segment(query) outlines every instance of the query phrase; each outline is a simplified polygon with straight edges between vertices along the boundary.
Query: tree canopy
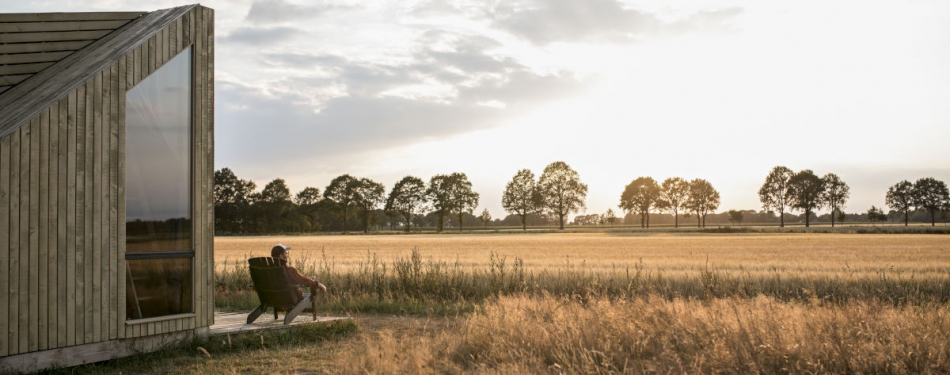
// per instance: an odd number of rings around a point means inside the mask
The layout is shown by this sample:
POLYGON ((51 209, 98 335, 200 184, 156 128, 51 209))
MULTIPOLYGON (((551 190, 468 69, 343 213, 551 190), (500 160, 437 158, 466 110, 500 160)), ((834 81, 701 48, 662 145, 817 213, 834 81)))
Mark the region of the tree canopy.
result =
POLYGON ((804 212, 806 228, 810 226, 810 216, 814 211, 822 206, 822 199, 825 189, 822 179, 815 175, 813 171, 806 169, 793 175, 788 182, 789 202, 791 207, 800 209, 804 212))
POLYGON ((426 209, 426 204, 428 200, 425 183, 420 178, 412 176, 405 176, 394 185, 386 201, 385 210, 388 214, 395 216, 399 216, 405 221, 405 231, 409 233, 413 216, 423 213, 426 209))
POLYGON ((935 226, 936 213, 947 206, 950 199, 950 193, 947 186, 944 182, 931 177, 918 179, 915 183, 913 190, 914 204, 915 206, 926 210, 931 214, 932 226, 935 226))
POLYGON ((649 215, 650 211, 656 204, 659 198, 660 188, 656 181, 651 177, 639 177, 626 186, 622 194, 621 194, 619 207, 626 212, 635 212, 641 215, 641 228, 649 228, 649 215))
POLYGON ((502 205, 506 212, 519 215, 521 219, 521 223, 524 231, 526 231, 526 219, 528 215, 540 211, 542 205, 542 201, 540 193, 537 188, 534 175, 529 169, 523 169, 518 171, 511 181, 508 182, 502 196, 502 205))
POLYGON ((557 216, 560 229, 564 229, 564 220, 566 215, 586 209, 586 196, 588 189, 587 185, 581 182, 578 173, 563 161, 557 161, 546 166, 538 182, 538 187, 545 210, 557 216))
POLYGON ((900 212, 904 214, 905 227, 906 225, 907 227, 909 219, 908 215, 909 211, 913 209, 915 203, 914 186, 910 181, 903 180, 890 187, 889 188, 886 194, 886 205, 892 209, 900 212))
POLYGON ((822 179, 825 189, 821 199, 823 205, 831 209, 832 228, 835 226, 835 219, 840 210, 843 208, 850 194, 850 187, 834 173, 829 173, 822 177, 822 179))
POLYGON ((687 208, 687 201, 689 197, 690 187, 687 181, 679 177, 673 177, 665 179, 660 188, 660 192, 657 206, 659 209, 669 211, 674 217, 674 226, 678 229, 678 213, 687 208))
POLYGON ((705 227, 705 219, 708 214, 715 211, 720 206, 720 193, 714 188, 710 182, 704 179, 697 178, 689 182, 689 195, 685 207, 696 214, 698 223, 698 227, 705 227))
POLYGON ((767 176, 765 181, 758 192, 760 200, 765 210, 772 211, 778 211, 780 219, 780 226, 784 228, 784 216, 785 208, 789 205, 790 193, 789 183, 791 178, 795 173, 788 168, 783 166, 776 166, 767 176))

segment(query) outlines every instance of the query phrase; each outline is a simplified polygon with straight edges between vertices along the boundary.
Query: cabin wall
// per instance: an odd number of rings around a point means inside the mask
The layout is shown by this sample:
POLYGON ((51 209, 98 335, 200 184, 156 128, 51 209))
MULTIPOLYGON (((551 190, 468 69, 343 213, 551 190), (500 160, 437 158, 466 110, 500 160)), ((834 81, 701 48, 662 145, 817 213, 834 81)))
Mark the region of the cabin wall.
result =
POLYGON ((71 91, 27 123, 0 141, 0 357, 105 341, 191 330, 213 324, 213 215, 212 202, 213 150, 213 10, 198 5, 130 52, 71 91), (125 214, 125 93, 189 45, 194 50, 193 156, 193 210, 195 302, 193 316, 134 324, 126 323, 125 214))

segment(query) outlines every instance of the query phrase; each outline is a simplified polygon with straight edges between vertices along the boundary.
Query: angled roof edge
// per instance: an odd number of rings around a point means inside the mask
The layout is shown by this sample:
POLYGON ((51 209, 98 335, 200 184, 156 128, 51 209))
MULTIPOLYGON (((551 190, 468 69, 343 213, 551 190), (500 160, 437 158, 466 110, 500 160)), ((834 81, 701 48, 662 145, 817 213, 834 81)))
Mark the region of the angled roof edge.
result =
POLYGON ((167 26, 199 5, 193 4, 147 13, 43 70, 19 84, 0 94, 0 139, 4 138, 26 123, 79 86, 110 65, 119 57, 124 56, 167 26))

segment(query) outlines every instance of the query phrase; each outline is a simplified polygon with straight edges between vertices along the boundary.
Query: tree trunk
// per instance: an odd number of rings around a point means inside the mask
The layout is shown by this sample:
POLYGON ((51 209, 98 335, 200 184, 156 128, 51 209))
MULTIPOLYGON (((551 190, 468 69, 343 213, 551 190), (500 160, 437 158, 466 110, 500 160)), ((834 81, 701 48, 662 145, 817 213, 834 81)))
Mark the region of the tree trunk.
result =
POLYGON ((932 226, 935 226, 935 218, 936 210, 931 210, 932 222, 932 226))
POLYGON ((464 213, 460 212, 459 217, 459 231, 461 234, 462 230, 463 224, 462 222, 463 218, 463 214, 464 213))
POLYGON ((697 218, 697 228, 701 228, 702 227, 701 222, 701 216, 699 212, 698 211, 696 212, 697 218))
POLYGON ((809 227, 810 223, 809 221, 810 217, 810 212, 811 211, 807 210, 805 212, 805 220, 806 228, 809 227))
POLYGON ((780 210, 780 227, 784 227, 784 208, 783 206, 780 210))
POLYGON ((563 225, 564 219, 564 215, 559 214, 559 229, 563 230, 564 228, 564 223, 563 225))
POLYGON ((909 226, 908 225, 909 217, 909 211, 905 211, 905 227, 909 226))
POLYGON ((523 232, 526 232, 526 213, 525 215, 521 215, 520 214, 523 227, 523 232))
POLYGON ((837 212, 836 207, 832 206, 831 218, 832 220, 832 227, 835 227, 835 222, 836 210, 837 212))
POLYGON ((674 218, 675 228, 678 228, 678 212, 676 211, 674 211, 674 218))

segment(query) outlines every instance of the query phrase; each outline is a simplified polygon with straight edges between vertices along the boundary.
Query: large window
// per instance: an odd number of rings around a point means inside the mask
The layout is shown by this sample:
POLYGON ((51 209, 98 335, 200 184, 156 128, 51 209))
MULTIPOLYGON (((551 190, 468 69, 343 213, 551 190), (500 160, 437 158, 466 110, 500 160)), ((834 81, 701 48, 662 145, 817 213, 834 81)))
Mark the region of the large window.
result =
POLYGON ((126 319, 147 318, 193 312, 193 261, 194 255, 192 228, 192 51, 190 46, 126 93, 126 256, 126 319))

